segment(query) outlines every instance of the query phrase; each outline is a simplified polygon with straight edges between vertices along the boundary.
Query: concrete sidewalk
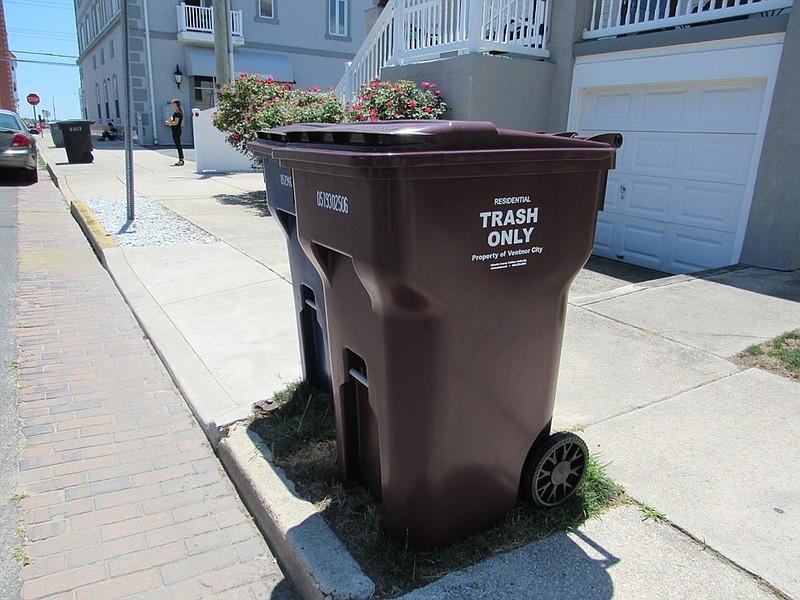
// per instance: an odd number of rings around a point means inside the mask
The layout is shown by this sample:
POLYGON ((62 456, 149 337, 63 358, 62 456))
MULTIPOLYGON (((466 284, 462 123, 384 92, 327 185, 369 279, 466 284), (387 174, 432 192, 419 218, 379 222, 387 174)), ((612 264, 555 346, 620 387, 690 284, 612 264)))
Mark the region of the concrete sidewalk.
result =
MULTIPOLYGON (((552 538, 451 576, 415 592, 408 597, 589 598, 800 598, 800 537, 799 420, 800 383, 753 369, 742 371, 726 359, 740 350, 800 326, 800 272, 782 273, 750 268, 736 268, 698 278, 681 276, 645 281, 585 269, 571 291, 554 420, 557 428, 577 428, 608 465, 609 473, 637 500, 665 513, 668 523, 645 522, 632 508, 618 509, 574 534, 552 538)), ((294 313, 283 233, 255 197, 264 187, 260 173, 206 176, 170 166, 171 160, 158 152, 136 149, 136 193, 148 195, 226 243, 209 247, 103 249, 104 261, 212 441, 220 439, 219 427, 247 415, 250 405, 299 375, 294 313)), ((263 524, 284 563, 295 561, 310 579, 299 587, 311 598, 330 574, 340 572, 337 552, 326 551, 324 529, 309 509, 286 492, 278 502, 259 481, 271 475, 253 469, 254 444, 237 429, 219 446, 237 485, 250 500, 249 508, 275 519, 274 528, 263 524)), ((68 165, 57 149, 43 150, 68 200, 103 195, 125 197, 123 156, 120 149, 96 149, 93 165, 68 165)), ((355 598, 367 590, 354 569, 355 598)), ((340 579, 331 589, 344 590, 340 579)))

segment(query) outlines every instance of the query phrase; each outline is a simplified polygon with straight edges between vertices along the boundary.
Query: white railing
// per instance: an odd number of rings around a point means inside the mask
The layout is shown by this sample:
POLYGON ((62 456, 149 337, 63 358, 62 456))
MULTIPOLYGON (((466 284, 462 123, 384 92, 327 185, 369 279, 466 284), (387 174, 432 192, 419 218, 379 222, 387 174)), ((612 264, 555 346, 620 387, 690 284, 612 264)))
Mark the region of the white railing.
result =
POLYGON ((745 17, 752 14, 776 14, 784 9, 792 6, 793 0, 594 0, 591 26, 583 32, 584 39, 589 39, 678 27, 738 17, 745 17))
POLYGON ((380 76, 383 67, 438 58, 445 53, 459 54, 493 52, 512 53, 543 58, 548 57, 547 42, 550 17, 550 3, 545 0, 390 0, 351 63, 347 65, 345 74, 337 87, 337 93, 350 101, 360 85, 380 76))
MULTIPOLYGON (((181 4, 177 6, 178 20, 178 31, 181 32, 187 31, 213 34, 214 28, 213 9, 210 7, 190 6, 190 5, 181 4)), ((242 37, 242 10, 234 11, 230 11, 231 23, 231 35, 238 37, 242 37)))

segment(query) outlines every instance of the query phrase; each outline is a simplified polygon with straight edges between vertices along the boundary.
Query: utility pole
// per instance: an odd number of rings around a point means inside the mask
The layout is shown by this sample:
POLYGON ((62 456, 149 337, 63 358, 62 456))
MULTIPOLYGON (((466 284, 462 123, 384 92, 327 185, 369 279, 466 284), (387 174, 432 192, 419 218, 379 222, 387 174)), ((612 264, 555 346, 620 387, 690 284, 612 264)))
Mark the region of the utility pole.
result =
POLYGON ((123 29, 122 34, 123 71, 124 93, 124 105, 123 116, 124 120, 125 142, 126 186, 127 221, 132 222, 135 216, 134 197, 133 162, 132 139, 131 101, 130 90, 130 73, 129 44, 130 28, 128 12, 128 0, 123 0, 121 17, 123 29))
POLYGON ((212 4, 213 12, 213 23, 215 50, 216 68, 216 77, 217 97, 219 94, 219 90, 221 86, 232 81, 232 46, 230 30, 231 30, 229 0, 217 0, 212 4))

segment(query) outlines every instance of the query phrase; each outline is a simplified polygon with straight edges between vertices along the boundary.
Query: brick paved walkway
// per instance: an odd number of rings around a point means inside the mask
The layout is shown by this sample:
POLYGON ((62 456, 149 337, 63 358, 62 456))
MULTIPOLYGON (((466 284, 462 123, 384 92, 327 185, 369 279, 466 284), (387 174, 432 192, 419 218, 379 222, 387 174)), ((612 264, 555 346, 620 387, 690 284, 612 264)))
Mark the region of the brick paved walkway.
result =
POLYGON ((56 188, 46 178, 37 185, 19 189, 19 219, 20 279, 18 335, 21 361, 18 399, 25 441, 20 460, 20 489, 28 495, 21 503, 33 564, 22 569, 24 599, 43 598, 107 600, 119 598, 186 600, 194 598, 295 599, 294 587, 285 579, 184 402, 109 277, 94 256, 56 188))

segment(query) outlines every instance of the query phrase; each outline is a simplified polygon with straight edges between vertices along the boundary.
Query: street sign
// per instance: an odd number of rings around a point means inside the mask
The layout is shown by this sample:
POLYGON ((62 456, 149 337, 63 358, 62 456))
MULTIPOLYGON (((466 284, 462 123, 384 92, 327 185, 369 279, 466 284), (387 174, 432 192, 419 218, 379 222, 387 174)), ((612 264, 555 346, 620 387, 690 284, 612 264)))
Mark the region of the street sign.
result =
POLYGON ((27 101, 30 105, 35 106, 39 104, 40 102, 40 98, 37 94, 33 93, 29 93, 27 97, 27 101))

